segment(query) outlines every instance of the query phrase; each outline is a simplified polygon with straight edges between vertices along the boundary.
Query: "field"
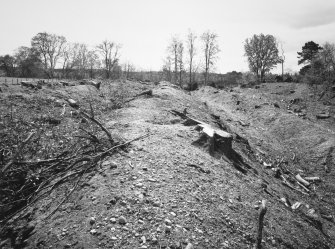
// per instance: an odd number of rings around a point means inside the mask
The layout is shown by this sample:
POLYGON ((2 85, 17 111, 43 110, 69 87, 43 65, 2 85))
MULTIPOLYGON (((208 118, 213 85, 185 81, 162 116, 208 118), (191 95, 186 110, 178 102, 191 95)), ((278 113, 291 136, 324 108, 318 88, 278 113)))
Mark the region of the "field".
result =
POLYGON ((286 83, 266 83, 250 88, 233 87, 220 90, 210 87, 204 87, 192 92, 185 91, 167 82, 116 81, 103 83, 100 89, 87 85, 64 86, 56 82, 45 82, 41 89, 32 89, 16 84, 5 83, 1 78, 0 89, 1 164, 2 174, 0 210, 1 218, 0 248, 210 248, 255 248, 261 200, 266 200, 267 211, 265 215, 262 242, 263 248, 335 248, 335 242, 335 167, 335 93, 330 92, 320 98, 320 93, 304 84, 286 83), (201 124, 209 125, 216 130, 213 144, 201 128, 201 124), (231 146, 224 138, 216 135, 223 131, 232 135, 231 146), (296 179, 298 174, 307 184, 296 179), (77 108, 69 99, 76 100, 77 108))

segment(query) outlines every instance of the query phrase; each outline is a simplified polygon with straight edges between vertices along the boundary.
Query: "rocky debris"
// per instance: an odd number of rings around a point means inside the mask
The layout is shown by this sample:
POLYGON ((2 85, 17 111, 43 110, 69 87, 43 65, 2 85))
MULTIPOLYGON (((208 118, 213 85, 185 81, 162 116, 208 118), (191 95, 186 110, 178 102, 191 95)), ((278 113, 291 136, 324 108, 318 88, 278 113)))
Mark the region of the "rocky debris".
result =
POLYGON ((109 161, 105 161, 102 163, 102 167, 109 167, 111 169, 116 169, 117 167, 117 163, 111 160, 107 160, 109 161))
POLYGON ((95 224, 96 220, 95 217, 91 217, 89 221, 90 225, 91 225, 95 224))
POLYGON ((190 243, 189 242, 185 248, 186 249, 193 249, 195 247, 190 243))
POLYGON ((124 216, 120 216, 118 220, 119 224, 124 225, 128 222, 127 221, 125 217, 124 216))
POLYGON ((116 218, 112 217, 114 218, 110 218, 110 222, 112 223, 116 223, 116 218))
POLYGON ((79 109, 79 105, 78 102, 72 99, 67 99, 67 101, 71 107, 75 109, 79 109))

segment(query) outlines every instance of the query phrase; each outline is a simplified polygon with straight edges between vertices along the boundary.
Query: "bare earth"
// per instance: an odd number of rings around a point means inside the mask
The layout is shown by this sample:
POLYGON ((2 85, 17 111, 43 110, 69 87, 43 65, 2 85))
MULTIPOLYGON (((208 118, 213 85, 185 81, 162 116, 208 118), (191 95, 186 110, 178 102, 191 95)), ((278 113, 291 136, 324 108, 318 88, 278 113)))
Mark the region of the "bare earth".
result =
MULTIPOLYGON (((262 84, 258 89, 240 88, 220 90, 208 86, 189 93, 166 82, 158 84, 126 81, 122 86, 130 97, 145 90, 153 89, 153 96, 139 96, 120 109, 102 113, 100 119, 113 135, 127 141, 146 134, 150 136, 131 143, 126 151, 120 151, 102 162, 96 171, 90 173, 81 180, 80 186, 53 216, 47 217, 74 185, 64 184, 28 210, 25 216, 28 225, 34 226, 34 231, 27 241, 26 248, 220 248, 253 248, 255 244, 260 201, 267 200, 267 212, 265 216, 263 236, 263 248, 335 248, 335 165, 335 98, 326 103, 318 98, 309 87, 303 84, 284 83, 262 84), (184 125, 184 119, 172 113, 172 109, 184 113, 188 116, 229 132, 234 135, 233 146, 235 156, 231 158, 222 154, 221 148, 217 148, 215 155, 211 157, 206 148, 196 143, 201 134, 194 125, 184 125), (322 182, 310 183, 309 193, 293 179, 296 174, 306 177, 319 176, 322 182), (294 189, 282 184, 282 178, 276 177, 276 167, 283 167, 286 171, 285 177, 294 189), (330 119, 317 119, 315 115, 324 111, 330 113, 330 119)), ((76 86, 57 89, 26 90, 20 86, 1 86, 0 98, 5 103, 9 89, 17 94, 22 93, 24 98, 33 98, 34 94, 42 94, 55 98, 66 95, 79 101, 88 92, 99 99, 99 92, 88 86, 76 86)), ((3 239, 2 248, 11 248, 10 240, 3 239)))

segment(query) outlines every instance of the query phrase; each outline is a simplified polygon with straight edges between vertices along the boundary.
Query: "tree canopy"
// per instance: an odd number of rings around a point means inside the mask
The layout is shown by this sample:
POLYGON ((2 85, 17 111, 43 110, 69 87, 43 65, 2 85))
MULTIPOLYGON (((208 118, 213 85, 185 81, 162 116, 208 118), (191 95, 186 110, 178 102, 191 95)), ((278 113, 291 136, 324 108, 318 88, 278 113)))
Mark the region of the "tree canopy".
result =
POLYGON ((258 35, 254 34, 252 38, 245 39, 244 49, 245 47, 245 56, 247 56, 250 70, 257 75, 258 81, 263 81, 265 73, 270 71, 273 67, 281 61, 278 52, 277 41, 273 35, 266 35, 262 34, 258 35))
POLYGON ((301 52, 297 52, 299 60, 298 63, 298 65, 305 63, 311 63, 311 62, 322 48, 320 45, 312 41, 308 41, 310 42, 306 42, 304 46, 303 45, 302 50, 301 52))

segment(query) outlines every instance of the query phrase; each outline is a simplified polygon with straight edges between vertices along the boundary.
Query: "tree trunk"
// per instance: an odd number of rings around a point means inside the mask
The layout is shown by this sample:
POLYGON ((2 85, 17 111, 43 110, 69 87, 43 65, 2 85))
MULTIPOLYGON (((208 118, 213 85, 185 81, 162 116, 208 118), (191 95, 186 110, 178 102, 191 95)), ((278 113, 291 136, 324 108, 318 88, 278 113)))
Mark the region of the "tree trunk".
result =
POLYGON ((175 45, 174 47, 175 59, 174 57, 175 61, 175 65, 174 80, 175 82, 173 83, 177 84, 178 78, 178 65, 177 50, 177 45, 175 45))
POLYGON ((189 75, 189 82, 191 88, 192 82, 192 60, 193 60, 191 56, 190 60, 189 75))

